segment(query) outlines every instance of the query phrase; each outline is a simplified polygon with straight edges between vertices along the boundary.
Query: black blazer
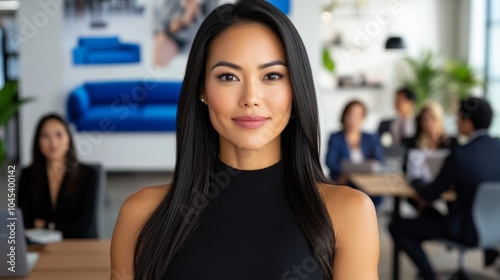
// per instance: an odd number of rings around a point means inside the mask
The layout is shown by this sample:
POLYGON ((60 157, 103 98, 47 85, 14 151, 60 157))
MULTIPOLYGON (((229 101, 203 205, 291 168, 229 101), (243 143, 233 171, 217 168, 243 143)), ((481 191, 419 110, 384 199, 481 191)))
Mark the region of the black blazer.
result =
POLYGON ((414 180, 412 184, 420 195, 427 200, 432 201, 440 197, 443 192, 454 186, 457 195, 457 199, 450 209, 447 219, 447 230, 450 237, 454 240, 461 243, 472 246, 477 244, 478 240, 472 216, 472 206, 478 186, 483 182, 490 181, 500 181, 500 139, 491 137, 487 135, 481 135, 474 139, 468 144, 454 148, 444 162, 440 172, 433 183, 427 184, 420 180, 414 180))
MULTIPOLYGON (((410 137, 412 138, 407 138, 403 140, 403 146, 405 147, 405 151, 402 164, 402 170, 405 175, 407 171, 407 163, 409 151, 411 149, 417 148, 417 138, 415 137, 410 137)), ((458 146, 459 146, 459 144, 457 138, 453 137, 449 137, 440 141, 438 145, 438 149, 452 149, 458 146)))
POLYGON ((39 188, 35 188, 32 182, 34 178, 33 165, 23 169, 20 178, 18 188, 18 205, 23 211, 23 218, 26 228, 33 228, 35 219, 43 219, 46 223, 46 228, 50 222, 55 223, 55 229, 62 232, 64 238, 97 238, 97 230, 96 207, 98 191, 98 179, 97 172, 88 166, 80 163, 78 168, 74 171, 78 172, 75 178, 75 183, 71 184, 71 189, 63 182, 69 180, 69 176, 65 175, 57 200, 56 207, 57 208, 53 209, 50 196, 47 173, 42 171, 39 188))

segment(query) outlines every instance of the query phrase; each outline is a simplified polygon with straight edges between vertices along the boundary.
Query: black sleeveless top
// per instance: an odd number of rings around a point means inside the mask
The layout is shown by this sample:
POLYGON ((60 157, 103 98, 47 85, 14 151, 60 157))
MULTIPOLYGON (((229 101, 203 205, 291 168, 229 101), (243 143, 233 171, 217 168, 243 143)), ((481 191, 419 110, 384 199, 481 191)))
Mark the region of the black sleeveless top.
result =
POLYGON ((322 279, 322 271, 313 251, 294 214, 286 195, 280 162, 266 168, 255 170, 240 170, 232 168, 219 160, 213 174, 205 207, 202 211, 199 224, 183 248, 172 260, 164 279, 171 280, 246 280, 266 280, 299 279, 317 280, 322 279))

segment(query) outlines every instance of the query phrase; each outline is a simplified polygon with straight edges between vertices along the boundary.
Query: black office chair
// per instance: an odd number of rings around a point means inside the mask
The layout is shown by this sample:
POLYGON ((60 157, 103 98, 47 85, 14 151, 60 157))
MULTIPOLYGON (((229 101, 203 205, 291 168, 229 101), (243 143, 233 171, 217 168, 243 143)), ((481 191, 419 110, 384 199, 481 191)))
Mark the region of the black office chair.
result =
POLYGON ((465 254, 468 249, 484 249, 495 248, 500 245, 500 221, 498 217, 500 216, 500 182, 489 182, 481 184, 478 188, 474 202, 472 212, 473 218, 478 235, 478 244, 475 246, 468 246, 449 240, 445 240, 441 239, 436 241, 444 243, 449 248, 455 248, 459 250, 459 269, 451 275, 450 280, 489 279, 493 280, 500 279, 500 274, 498 277, 492 278, 476 273, 467 271, 465 267, 465 254))
POLYGON ((97 183, 96 187, 97 189, 96 193, 95 212, 93 219, 93 223, 96 229, 98 238, 102 238, 102 228, 103 220, 102 222, 104 204, 105 204, 106 189, 105 185, 106 179, 106 173, 104 169, 101 164, 95 163, 84 163, 88 166, 96 171, 97 177, 97 183))

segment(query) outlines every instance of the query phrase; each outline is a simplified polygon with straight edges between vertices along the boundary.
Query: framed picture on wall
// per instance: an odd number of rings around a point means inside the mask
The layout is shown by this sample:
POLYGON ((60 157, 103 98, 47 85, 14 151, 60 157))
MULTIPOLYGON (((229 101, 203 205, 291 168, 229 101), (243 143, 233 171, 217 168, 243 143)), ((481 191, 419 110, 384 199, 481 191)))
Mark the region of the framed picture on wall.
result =
POLYGON ((173 58, 180 54, 187 54, 191 46, 195 36, 201 24, 207 15, 214 10, 222 2, 218 0, 156 0, 154 23, 153 54, 153 63, 155 67, 168 67, 173 58))

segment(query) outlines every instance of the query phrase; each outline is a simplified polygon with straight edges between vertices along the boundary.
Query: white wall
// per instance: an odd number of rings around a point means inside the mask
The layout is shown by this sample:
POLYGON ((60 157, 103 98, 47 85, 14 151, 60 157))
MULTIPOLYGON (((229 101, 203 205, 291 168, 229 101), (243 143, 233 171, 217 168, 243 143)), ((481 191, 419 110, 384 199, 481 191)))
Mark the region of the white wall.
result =
POLYGON ((62 39, 62 5, 54 0, 41 0, 39 1, 20 1, 20 7, 17 13, 19 49, 20 85, 20 97, 35 97, 34 101, 23 106, 20 111, 20 118, 21 164, 26 164, 30 162, 33 135, 36 123, 42 115, 50 111, 63 112, 65 93, 62 89, 62 39))

